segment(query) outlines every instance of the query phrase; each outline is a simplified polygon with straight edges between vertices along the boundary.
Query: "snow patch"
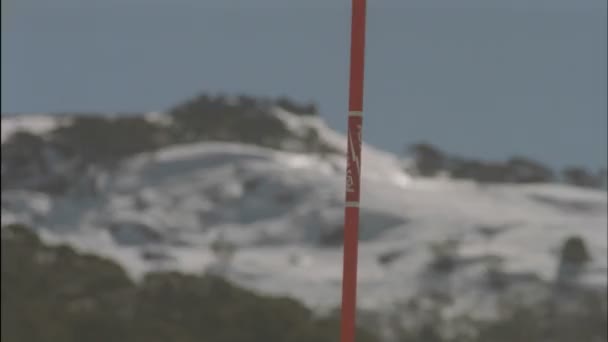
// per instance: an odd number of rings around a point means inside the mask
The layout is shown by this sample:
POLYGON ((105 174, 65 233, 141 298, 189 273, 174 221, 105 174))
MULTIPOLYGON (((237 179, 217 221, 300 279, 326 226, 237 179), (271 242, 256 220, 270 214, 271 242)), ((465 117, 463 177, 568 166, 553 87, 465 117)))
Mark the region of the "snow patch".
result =
POLYGON ((54 129, 58 126, 59 122, 58 118, 49 115, 41 114, 22 114, 20 115, 2 116, 1 121, 1 131, 0 140, 2 144, 17 132, 26 132, 34 134, 44 134, 54 129))
MULTIPOLYGON (((317 155, 285 152, 234 143, 199 143, 172 147, 130 158, 111 173, 93 172, 99 187, 95 197, 85 197, 76 191, 65 196, 53 198, 33 192, 2 192, 2 222, 24 222, 38 228, 48 241, 65 241, 83 250, 111 258, 121 263, 135 279, 150 270, 170 268, 187 272, 220 272, 239 284, 266 293, 291 295, 322 311, 339 306, 342 262, 341 239, 344 209, 345 155, 317 155), (212 248, 220 236, 237 250, 228 263, 212 248)), ((584 239, 592 258, 581 279, 589 284, 605 286, 608 266, 606 193, 558 185, 478 185, 472 182, 443 179, 412 179, 402 169, 403 164, 393 155, 364 144, 362 156, 362 184, 359 279, 360 306, 364 309, 382 309, 426 289, 445 292, 455 298, 454 311, 465 311, 487 307, 494 292, 488 285, 488 268, 499 264, 499 270, 514 284, 555 280, 559 265, 557 252, 566 238, 577 234, 584 239), (432 248, 447 240, 455 241, 447 251, 448 272, 432 271, 442 252, 432 248), (559 209, 573 203, 576 210, 559 209)), ((329 128, 317 117, 296 115, 277 109, 274 113, 290 130, 304 134, 310 128, 316 129, 320 139, 343 152, 347 138, 329 128)))

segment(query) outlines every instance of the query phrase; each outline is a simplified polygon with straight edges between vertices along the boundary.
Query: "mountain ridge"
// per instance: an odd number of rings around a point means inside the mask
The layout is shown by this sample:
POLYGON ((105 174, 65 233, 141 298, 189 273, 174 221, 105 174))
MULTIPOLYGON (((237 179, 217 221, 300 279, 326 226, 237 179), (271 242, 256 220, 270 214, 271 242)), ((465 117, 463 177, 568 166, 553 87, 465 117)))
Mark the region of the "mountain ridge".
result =
MULTIPOLYGON (((202 122, 183 129, 196 134, 180 142, 146 149, 155 130, 148 131, 147 120, 152 120, 157 127, 168 122, 171 114, 147 114, 147 119, 84 119, 84 130, 64 128, 57 141, 68 151, 58 156, 45 148, 46 139, 58 139, 49 124, 23 126, 36 128, 28 135, 13 135, 2 144, 2 224, 23 223, 33 227, 49 243, 67 243, 79 249, 115 260, 135 279, 141 279, 148 271, 173 270, 191 273, 217 272, 243 287, 265 293, 291 296, 322 312, 338 305, 341 276, 341 255, 346 137, 328 128, 319 116, 295 114, 273 106, 270 111, 254 114, 252 118, 276 123, 275 141, 264 140, 265 133, 246 126, 211 137, 202 122), (140 127, 140 146, 127 140, 138 134, 124 127, 118 128, 116 140, 94 131, 99 127, 115 128, 115 120, 140 127), (61 191, 47 191, 39 186, 46 170, 63 177, 69 186, 61 191), (35 163, 36 158, 23 158, 28 148, 16 149, 11 160, 4 157, 15 138, 31 140, 33 155, 46 163, 35 163), (103 145, 105 155, 112 156, 112 144, 121 147, 125 140, 129 144, 115 160, 85 154, 103 145), (21 184, 6 175, 8 163, 14 163, 30 175, 21 184), (245 127, 253 129, 243 142, 236 138, 245 127), (72 146, 67 142, 92 140, 88 146, 72 146)), ((360 307, 371 310, 388 310, 397 302, 426 293, 451 299, 450 311, 488 315, 498 294, 527 287, 528 297, 567 282, 593 288, 606 286, 606 192, 557 184, 480 184, 467 180, 411 177, 404 169, 402 159, 364 143, 360 240, 360 307), (584 265, 562 266, 559 256, 561 245, 572 236, 581 238, 591 257, 584 265)), ((230 120, 212 127, 237 128, 238 122, 230 120)), ((234 118, 249 114, 239 112, 227 115, 234 118)), ((199 120, 193 110, 191 120, 199 120)), ((215 118, 210 113, 203 121, 215 118)))

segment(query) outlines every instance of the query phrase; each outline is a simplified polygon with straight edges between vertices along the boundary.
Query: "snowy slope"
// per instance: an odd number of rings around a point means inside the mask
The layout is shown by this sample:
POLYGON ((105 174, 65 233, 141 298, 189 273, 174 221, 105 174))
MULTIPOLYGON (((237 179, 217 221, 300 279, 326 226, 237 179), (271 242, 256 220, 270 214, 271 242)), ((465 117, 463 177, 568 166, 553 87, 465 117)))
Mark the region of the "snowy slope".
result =
POLYGON ((42 134, 50 131, 59 125, 59 119, 45 114, 29 114, 27 115, 20 115, 2 116, 0 141, 3 143, 12 135, 19 131, 23 131, 34 134, 42 134))
MULTIPOLYGON (((329 309, 339 305, 342 251, 340 247, 344 189, 344 157, 289 153, 234 143, 200 143, 167 148, 132 158, 111 172, 97 172, 92 182, 61 198, 51 198, 44 194, 20 191, 2 191, 2 223, 23 222, 33 225, 51 242, 67 241, 82 249, 110 257, 120 262, 137 278, 150 269, 169 268, 189 272, 220 271, 240 284, 267 293, 292 295, 319 309, 329 309), (222 265, 213 249, 218 240, 237 249, 229 265, 222 265)), ((454 306, 464 310, 482 307, 484 298, 492 296, 492 288, 487 283, 487 269, 498 261, 506 277, 513 282, 553 281, 557 275, 558 260, 557 251, 567 236, 578 235, 584 238, 594 258, 579 280, 587 284, 605 285, 607 273, 606 213, 607 193, 558 185, 502 186, 482 186, 462 181, 413 179, 404 174, 396 157, 367 145, 363 148, 363 165, 359 277, 359 303, 362 308, 377 309, 423 291, 442 291, 457 298, 454 306), (454 272, 431 272, 429 264, 435 259, 430 246, 451 239, 458 242, 450 255, 455 261, 454 272)), ((315 127, 325 141, 344 150, 345 138, 326 127, 319 118, 297 117, 277 109, 276 114, 294 131, 315 127)))

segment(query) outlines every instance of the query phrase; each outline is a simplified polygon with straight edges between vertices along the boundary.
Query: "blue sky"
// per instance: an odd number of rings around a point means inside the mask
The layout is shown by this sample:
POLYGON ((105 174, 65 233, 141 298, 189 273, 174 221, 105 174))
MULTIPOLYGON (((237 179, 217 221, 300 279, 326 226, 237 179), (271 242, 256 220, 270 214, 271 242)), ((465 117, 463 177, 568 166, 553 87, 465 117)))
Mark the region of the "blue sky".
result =
MULTIPOLYGON (((595 167, 606 165, 607 110, 606 105, 606 0, 593 0, 410 0, 369 0, 368 17, 364 140, 397 153, 407 144, 425 139, 459 155, 499 159, 515 154, 527 155, 556 166, 579 164, 595 167)), ((331 126, 344 132, 346 120, 350 2, 343 0, 257 0, 2 0, 2 112, 111 111, 139 111, 162 110, 201 92, 241 92, 265 96, 287 95, 299 100, 316 102, 331 126)))

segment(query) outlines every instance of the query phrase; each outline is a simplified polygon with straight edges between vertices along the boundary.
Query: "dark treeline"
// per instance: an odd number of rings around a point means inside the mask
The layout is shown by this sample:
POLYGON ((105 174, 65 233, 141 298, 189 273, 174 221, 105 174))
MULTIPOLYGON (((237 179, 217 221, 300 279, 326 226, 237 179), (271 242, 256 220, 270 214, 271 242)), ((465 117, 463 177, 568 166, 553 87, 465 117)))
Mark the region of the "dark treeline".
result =
POLYGON ((515 156, 505 161, 487 161, 450 155, 429 143, 417 143, 407 149, 408 154, 412 156, 414 163, 412 172, 421 176, 430 177, 436 176, 442 173, 447 173, 450 177, 458 179, 470 179, 482 183, 543 183, 560 182, 576 186, 599 189, 606 187, 606 177, 607 173, 605 168, 595 171, 589 170, 579 166, 569 166, 560 171, 554 170, 540 162, 526 157, 515 156))
MULTIPOLYGON (((67 246, 49 246, 43 243, 31 229, 17 225, 2 227, 1 342, 83 342, 157 342, 193 342, 197 341, 254 342, 280 341, 289 342, 334 342, 339 340, 339 311, 323 316, 318 316, 298 302, 287 298, 264 296, 235 286, 217 277, 208 275, 187 275, 174 272, 151 273, 135 284, 119 265, 100 257, 82 254, 67 246)), ((605 291, 593 292, 571 289, 564 294, 569 300, 566 306, 560 305, 560 297, 554 297, 530 305, 510 300, 503 302, 498 319, 481 320, 463 316, 445 322, 434 306, 422 305, 423 297, 416 296, 409 304, 387 316, 362 312, 356 341, 425 342, 515 342, 548 341, 557 342, 606 341, 607 336, 605 291), (450 326, 463 328, 447 335, 443 328, 450 326), (405 325, 401 318, 418 323, 405 325)), ((561 254, 562 262, 581 264, 589 260, 582 241, 576 237, 567 240, 561 254)))
POLYGON ((66 123, 43 135, 20 132, 13 135, 2 144, 2 188, 25 188, 52 193, 63 193, 91 167, 112 167, 125 158, 144 152, 151 152, 170 145, 207 141, 238 142, 282 150, 313 153, 338 153, 322 141, 316 129, 311 128, 303 132, 294 132, 279 118, 271 113, 272 108, 281 108, 301 116, 317 115, 316 104, 301 104, 284 97, 273 100, 256 98, 244 95, 234 96, 210 96, 203 94, 169 109, 166 122, 160 122, 146 118, 144 114, 112 115, 85 113, 58 114, 66 123))

